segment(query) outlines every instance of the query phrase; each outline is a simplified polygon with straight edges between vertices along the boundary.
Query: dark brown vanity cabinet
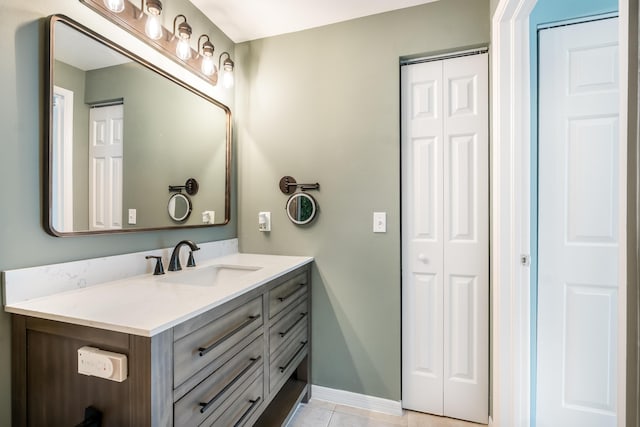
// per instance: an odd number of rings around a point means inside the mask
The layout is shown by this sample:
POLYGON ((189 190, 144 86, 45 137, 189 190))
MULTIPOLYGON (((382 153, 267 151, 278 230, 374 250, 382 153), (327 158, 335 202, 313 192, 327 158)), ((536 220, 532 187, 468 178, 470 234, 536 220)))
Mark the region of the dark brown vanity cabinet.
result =
POLYGON ((85 420, 85 408, 93 407, 102 413, 102 426, 222 426, 279 426, 288 418, 299 402, 310 398, 310 267, 305 265, 222 305, 151 337, 146 337, 12 314, 13 399, 12 420, 14 426, 77 426, 85 420), (127 355, 129 377, 121 383, 78 373, 77 350, 85 345, 127 355))

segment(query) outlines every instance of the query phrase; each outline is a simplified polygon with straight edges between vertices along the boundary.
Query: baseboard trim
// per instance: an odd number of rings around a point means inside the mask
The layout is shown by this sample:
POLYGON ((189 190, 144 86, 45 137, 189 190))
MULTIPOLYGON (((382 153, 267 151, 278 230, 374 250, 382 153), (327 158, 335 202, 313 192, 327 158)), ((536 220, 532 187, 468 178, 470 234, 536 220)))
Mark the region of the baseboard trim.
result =
POLYGON ((402 409, 401 402, 367 395, 361 394, 314 385, 312 385, 312 398, 342 405, 398 416, 402 415, 402 409))

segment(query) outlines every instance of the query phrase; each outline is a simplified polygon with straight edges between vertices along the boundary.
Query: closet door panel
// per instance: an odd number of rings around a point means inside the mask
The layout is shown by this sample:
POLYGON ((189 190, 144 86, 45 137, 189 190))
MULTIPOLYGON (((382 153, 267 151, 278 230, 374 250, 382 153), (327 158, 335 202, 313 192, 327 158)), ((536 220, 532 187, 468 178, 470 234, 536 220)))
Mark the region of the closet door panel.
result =
POLYGON ((488 72, 487 55, 474 55, 443 61, 443 73, 447 94, 444 98, 444 110, 447 114, 443 121, 444 155, 444 222, 445 238, 443 243, 444 255, 444 415, 484 423, 488 422, 488 272, 489 229, 488 158, 488 72))
POLYGON ((442 204, 443 198, 442 167, 443 163, 442 130, 443 105, 442 67, 440 63, 434 62, 403 68, 403 110, 405 115, 402 124, 403 144, 402 150, 403 166, 403 266, 403 403, 406 408, 443 415, 443 356, 442 352, 443 328, 442 306, 443 296, 443 243, 444 237, 442 204))

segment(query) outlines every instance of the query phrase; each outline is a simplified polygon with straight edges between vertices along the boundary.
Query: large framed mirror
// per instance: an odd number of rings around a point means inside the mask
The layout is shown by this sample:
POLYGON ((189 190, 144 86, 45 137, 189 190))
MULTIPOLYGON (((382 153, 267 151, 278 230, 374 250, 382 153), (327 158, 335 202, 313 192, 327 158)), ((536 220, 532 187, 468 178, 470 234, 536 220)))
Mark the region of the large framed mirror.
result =
POLYGON ((51 235, 60 236, 145 231, 172 228, 207 227, 229 223, 230 208, 231 114, 228 107, 78 23, 62 15, 48 17, 48 69, 46 93, 46 108, 47 130, 44 151, 44 227, 51 235), (200 187, 198 193, 190 198, 194 215, 178 223, 167 213, 167 203, 174 194, 168 190, 190 178, 196 178, 200 187), (205 212, 214 213, 215 222, 202 220, 205 212))

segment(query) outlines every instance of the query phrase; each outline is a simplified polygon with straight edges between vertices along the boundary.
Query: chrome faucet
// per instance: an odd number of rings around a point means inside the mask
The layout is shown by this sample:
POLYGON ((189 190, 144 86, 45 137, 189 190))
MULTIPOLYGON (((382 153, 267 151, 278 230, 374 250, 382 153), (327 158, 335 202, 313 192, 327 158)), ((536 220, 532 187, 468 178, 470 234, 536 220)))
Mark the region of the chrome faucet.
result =
POLYGON ((187 267, 195 267, 195 261, 193 256, 193 252, 201 249, 192 241, 188 240, 181 241, 175 246, 170 259, 169 264, 168 271, 178 271, 182 269, 180 264, 179 255, 180 249, 183 245, 187 245, 190 247, 190 251, 188 260, 187 267))

